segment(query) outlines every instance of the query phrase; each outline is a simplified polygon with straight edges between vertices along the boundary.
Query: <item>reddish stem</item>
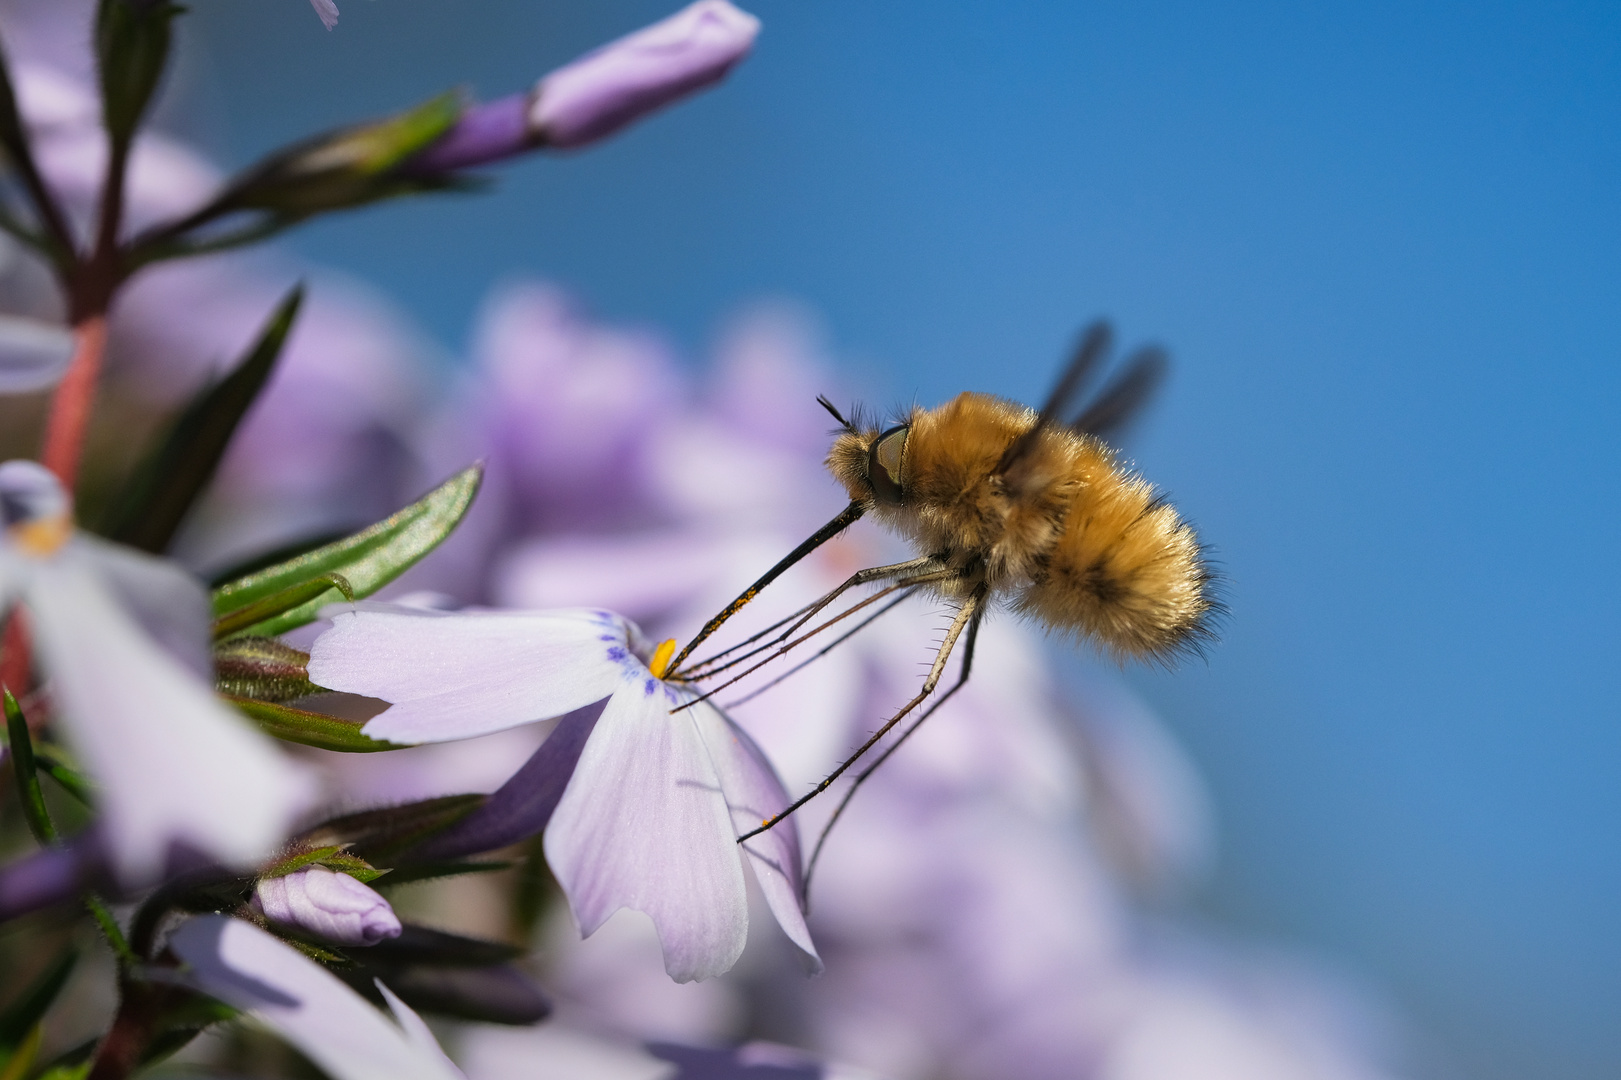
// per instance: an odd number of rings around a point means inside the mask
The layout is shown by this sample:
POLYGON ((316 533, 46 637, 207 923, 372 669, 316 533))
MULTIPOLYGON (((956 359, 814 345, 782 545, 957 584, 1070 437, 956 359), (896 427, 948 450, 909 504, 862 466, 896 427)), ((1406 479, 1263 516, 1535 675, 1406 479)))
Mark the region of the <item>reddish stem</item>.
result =
POLYGON ((76 348, 67 371, 54 396, 49 413, 42 452, 42 463, 53 471, 70 493, 74 490, 92 406, 98 383, 107 341, 107 322, 105 314, 92 314, 76 324, 76 348))
POLYGON ((10 690, 19 701, 26 697, 30 679, 30 645, 25 622, 20 609, 14 609, 6 621, 0 644, 0 686, 10 690))

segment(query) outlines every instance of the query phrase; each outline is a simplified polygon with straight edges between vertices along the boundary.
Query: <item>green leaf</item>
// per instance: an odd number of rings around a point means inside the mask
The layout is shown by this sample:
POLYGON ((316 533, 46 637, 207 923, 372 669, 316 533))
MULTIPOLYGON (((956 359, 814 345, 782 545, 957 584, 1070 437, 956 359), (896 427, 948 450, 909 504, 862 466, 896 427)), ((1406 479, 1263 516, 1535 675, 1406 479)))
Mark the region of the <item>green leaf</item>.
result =
POLYGON ((341 845, 330 845, 294 853, 273 862, 266 867, 259 876, 264 879, 271 879, 285 876, 337 853, 341 850, 341 845))
POLYGON ((413 864, 409 866, 391 870, 383 886, 388 887, 409 883, 470 874, 496 872, 508 869, 515 865, 513 861, 497 860, 482 861, 454 861, 413 864))
POLYGON ((325 133, 281 149, 235 177, 212 202, 184 218, 158 227, 136 238, 130 259, 133 265, 253 243, 319 213, 351 208, 388 198, 430 190, 460 189, 469 186, 457 178, 410 175, 398 167, 446 133, 460 118, 464 108, 463 95, 453 90, 389 118, 325 133), (220 224, 227 219, 246 217, 229 225, 220 224))
POLYGON ((351 721, 275 703, 230 696, 225 696, 226 700, 259 725, 262 730, 278 739, 328 750, 344 752, 375 752, 404 748, 398 744, 372 739, 359 733, 364 721, 351 721))
POLYGON ((302 284, 289 291, 264 325, 251 348, 230 374, 197 394, 135 471, 103 532, 109 538, 155 554, 164 551, 190 508, 209 483, 238 425, 263 388, 278 359, 303 300, 304 290, 302 284))
MULTIPOLYGON (((356 598, 368 596, 398 576, 442 542, 461 521, 476 494, 482 478, 482 465, 474 465, 460 472, 416 502, 362 532, 221 586, 212 593, 215 617, 222 617, 287 588, 328 573, 339 573, 349 582, 356 598)), ((275 636, 313 621, 322 607, 338 601, 341 595, 334 587, 308 602, 247 629, 258 635, 275 636)))
POLYGON ((185 9, 158 0, 101 0, 96 19, 95 42, 103 101, 104 124, 115 146, 128 145, 148 105, 165 68, 171 43, 171 21, 185 9))
POLYGON ((369 883, 392 872, 387 869, 378 869, 365 860, 346 852, 340 851, 329 855, 320 860, 322 865, 339 872, 345 873, 363 883, 369 883))
POLYGON ((241 635, 215 644, 213 656, 217 690, 223 694, 260 701, 283 702, 317 693, 322 690, 308 679, 307 665, 310 655, 272 638, 241 635))
POLYGON ((69 978, 78 960, 78 950, 70 946, 61 952, 43 972, 13 1001, 0 1014, 0 1059, 16 1053, 48 1011, 69 978))
POLYGON ((32 741, 25 717, 10 690, 3 691, 3 703, 10 752, 26 821, 33 836, 42 845, 53 844, 57 838, 57 833, 44 802, 37 776, 32 741))
POLYGON ((300 843, 314 845, 336 844, 354 851, 375 865, 390 865, 392 855, 409 847, 446 828, 486 803, 490 797, 481 793, 441 797, 333 818, 310 830, 298 839, 300 843))
POLYGON ((79 771, 76 764, 62 747, 42 741, 34 746, 36 766, 84 806, 92 807, 95 793, 94 784, 79 771))
POLYGON ((289 587, 219 618, 213 625, 212 634, 215 641, 229 638, 270 619, 301 606, 335 588, 349 601, 354 602, 356 592, 343 575, 329 571, 305 582, 289 587))

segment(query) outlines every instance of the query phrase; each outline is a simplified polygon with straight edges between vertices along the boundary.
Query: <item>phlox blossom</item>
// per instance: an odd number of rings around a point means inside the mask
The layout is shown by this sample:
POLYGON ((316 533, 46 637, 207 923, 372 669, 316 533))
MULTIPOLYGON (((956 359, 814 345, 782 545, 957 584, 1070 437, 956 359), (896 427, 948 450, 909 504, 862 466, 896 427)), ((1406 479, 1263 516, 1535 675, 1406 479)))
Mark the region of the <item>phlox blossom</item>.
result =
POLYGON ((545 854, 583 933, 589 935, 622 906, 647 913, 660 935, 667 972, 679 982, 709 977, 730 969, 746 942, 748 903, 743 863, 747 862, 776 920, 812 966, 820 966, 800 909, 800 841, 791 820, 741 846, 735 837, 785 807, 789 800, 771 765, 750 737, 707 701, 681 709, 697 696, 688 686, 661 678, 671 648, 650 655, 638 629, 620 616, 601 610, 438 612, 364 604, 340 614, 312 648, 309 676, 321 686, 392 702, 362 730, 371 737, 406 743, 437 742, 471 737, 569 713, 607 698, 545 828, 545 854))
POLYGON ((127 886, 146 884, 161 874, 172 845, 178 842, 227 865, 247 868, 271 853, 306 800, 308 780, 272 743, 217 698, 204 679, 211 669, 207 652, 208 603, 200 584, 173 564, 81 534, 72 527, 72 503, 53 474, 34 462, 13 461, 0 465, 0 613, 21 606, 57 717, 98 785, 100 814, 115 874, 127 886))

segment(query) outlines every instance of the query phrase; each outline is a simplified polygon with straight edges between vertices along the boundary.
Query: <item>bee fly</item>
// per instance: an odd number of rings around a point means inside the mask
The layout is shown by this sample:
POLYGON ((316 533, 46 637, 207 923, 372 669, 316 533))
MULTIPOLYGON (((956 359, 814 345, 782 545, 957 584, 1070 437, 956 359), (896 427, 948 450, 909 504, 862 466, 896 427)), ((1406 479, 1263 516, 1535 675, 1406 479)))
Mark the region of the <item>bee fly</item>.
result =
POLYGON ((1090 326, 1040 412, 989 394, 966 392, 932 411, 916 407, 887 429, 840 413, 825 397, 817 399, 840 425, 825 464, 851 498, 848 507, 791 552, 705 625, 668 666, 672 679, 697 683, 777 645, 777 656, 859 609, 893 593, 926 589, 955 604, 954 616, 919 692, 814 789, 739 840, 767 830, 824 790, 933 694, 960 638, 964 645, 959 677, 857 778, 833 816, 835 822, 858 785, 969 678, 978 628, 991 603, 1000 602, 1062 634, 1090 640, 1117 657, 1165 662, 1206 642, 1219 605, 1212 595, 1213 579, 1194 531, 1146 480, 1123 466, 1109 442, 1156 389, 1166 370, 1165 354, 1152 347, 1135 352, 1085 408, 1075 409, 1110 351, 1110 329, 1101 321, 1090 326), (788 620, 788 628, 761 646, 723 663, 723 657, 781 627, 781 623, 725 652, 682 669, 686 657, 781 573, 865 515, 912 543, 918 557, 861 571, 788 620), (887 581, 883 590, 793 641, 793 634, 852 587, 887 581))

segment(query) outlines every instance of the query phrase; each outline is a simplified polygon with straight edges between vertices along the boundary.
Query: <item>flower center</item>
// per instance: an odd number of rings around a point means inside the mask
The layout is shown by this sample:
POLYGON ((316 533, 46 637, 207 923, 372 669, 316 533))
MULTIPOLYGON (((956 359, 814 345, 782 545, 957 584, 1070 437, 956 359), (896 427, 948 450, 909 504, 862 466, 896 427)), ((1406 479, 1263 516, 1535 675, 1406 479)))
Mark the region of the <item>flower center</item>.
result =
POLYGON ((72 523, 68 515, 53 515, 19 523, 10 527, 7 531, 13 544, 25 554, 36 557, 43 557, 53 554, 63 546, 72 534, 72 523))
POLYGON ((672 638, 664 641, 656 648, 649 663, 649 669, 654 678, 663 678, 677 646, 677 640, 672 638))

